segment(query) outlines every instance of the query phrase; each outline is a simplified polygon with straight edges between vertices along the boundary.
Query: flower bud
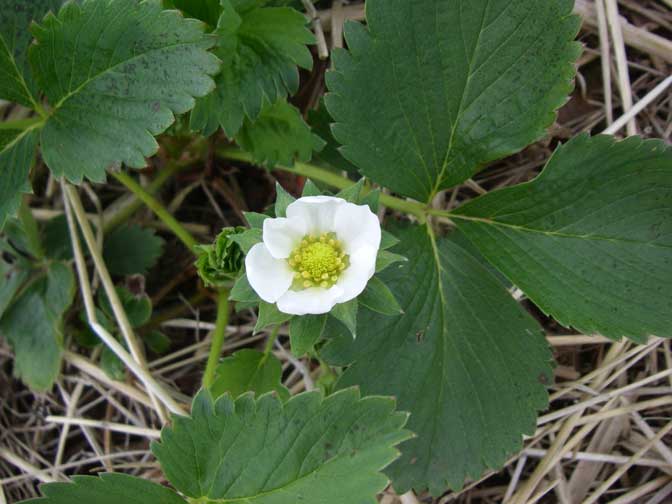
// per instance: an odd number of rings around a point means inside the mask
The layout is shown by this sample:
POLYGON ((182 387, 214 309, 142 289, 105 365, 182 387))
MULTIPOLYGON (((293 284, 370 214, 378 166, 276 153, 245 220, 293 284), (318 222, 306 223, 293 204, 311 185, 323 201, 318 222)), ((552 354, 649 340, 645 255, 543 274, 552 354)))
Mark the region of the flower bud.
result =
POLYGON ((219 287, 235 278, 242 267, 244 260, 244 255, 239 245, 230 238, 232 236, 246 230, 242 227, 229 227, 223 229, 216 238, 212 245, 200 245, 195 248, 198 255, 195 265, 199 274, 206 286, 215 287, 219 287))

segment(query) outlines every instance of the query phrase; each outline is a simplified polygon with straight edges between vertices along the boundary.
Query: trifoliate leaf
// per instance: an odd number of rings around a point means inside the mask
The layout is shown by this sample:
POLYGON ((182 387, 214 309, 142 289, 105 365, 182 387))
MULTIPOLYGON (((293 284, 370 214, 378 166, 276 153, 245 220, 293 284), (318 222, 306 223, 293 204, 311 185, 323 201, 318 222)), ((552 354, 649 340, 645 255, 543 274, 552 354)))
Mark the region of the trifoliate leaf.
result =
POLYGON ((290 322, 289 331, 291 350, 294 355, 300 357, 312 350, 315 344, 320 338, 324 330, 328 317, 327 315, 306 315, 292 318, 290 322))
POLYGON ((267 355, 256 350, 248 349, 243 349, 224 359, 217 367, 215 379, 210 388, 211 394, 216 399, 228 392, 234 399, 247 392, 254 392, 257 397, 269 392, 276 392, 282 400, 287 400, 290 395, 288 389, 282 385, 282 367, 280 361, 272 354, 267 355))
POLYGON ((33 20, 38 21, 50 10, 56 11, 62 4, 63 0, 0 0, 0 98, 18 103, 31 108, 35 106, 35 89, 27 58, 28 47, 32 39, 29 29, 30 24, 33 20))
POLYGON ((333 127, 334 136, 342 144, 341 153, 374 181, 399 193, 428 202, 438 190, 458 184, 471 176, 487 163, 515 152, 541 137, 554 120, 554 111, 566 101, 580 48, 573 40, 579 28, 579 19, 572 15, 573 0, 521 0, 474 0, 467 2, 452 0, 368 0, 366 4, 368 28, 353 22, 344 28, 349 51, 337 50, 332 53, 335 69, 327 75, 328 93, 326 104, 336 123, 333 127))
POLYGON ((672 337, 672 177, 672 149, 661 141, 635 137, 619 142, 608 136, 589 137, 583 134, 557 150, 540 176, 528 183, 494 192, 470 202, 455 212, 455 222, 486 258, 545 312, 564 325, 573 327, 587 334, 599 333, 616 340, 624 336, 643 342, 648 336, 672 337))
POLYGON ((45 274, 32 281, 6 311, 0 320, 0 335, 6 338, 15 353, 14 374, 35 391, 45 391, 51 388, 60 368, 62 348, 62 316, 72 302, 74 294, 74 276, 69 266, 56 262, 50 264, 45 274))
POLYGON ((103 251, 106 264, 110 272, 117 275, 123 275, 144 274, 154 266, 163 252, 164 240, 155 234, 153 230, 130 224, 118 228, 105 237, 103 251))
POLYGON ((99 477, 87 476, 72 476, 72 483, 51 483, 42 485, 40 489, 44 497, 25 501, 21 504, 72 504, 76 502, 86 503, 107 504, 187 504, 184 500, 172 490, 155 483, 135 477, 119 473, 103 473, 99 477))
POLYGON ((409 433, 403 429, 407 415, 396 411, 394 399, 385 397, 368 397, 360 399, 357 389, 347 389, 325 398, 316 390, 292 397, 286 404, 273 395, 266 395, 256 400, 249 393, 233 401, 227 394, 215 402, 207 391, 200 392, 194 400, 191 417, 174 417, 172 427, 163 428, 160 442, 152 447, 168 480, 183 494, 200 502, 237 502, 251 504, 294 504, 298 502, 333 504, 374 502, 375 495, 387 486, 387 478, 378 472, 398 456, 396 445, 409 438, 409 433))
POLYGON ((194 106, 194 97, 203 96, 213 89, 212 75, 220 69, 218 59, 206 50, 215 42, 203 33, 203 26, 198 20, 184 18, 178 11, 163 11, 159 0, 111 0, 107 1, 85 0, 80 4, 70 1, 55 15, 48 14, 41 24, 31 26, 36 42, 29 50, 29 56, 36 78, 53 109, 41 132, 42 157, 57 178, 63 176, 73 182, 79 182, 85 177, 98 182, 105 179, 105 169, 122 163, 137 168, 145 166, 145 157, 155 153, 158 146, 153 136, 165 131, 174 121, 174 114, 184 113, 194 106))
POLYGON ((233 138, 237 135, 246 117, 254 122, 265 104, 273 103, 298 91, 299 77, 297 66, 307 69, 312 68, 312 57, 306 45, 314 43, 314 37, 307 27, 307 20, 301 13, 286 7, 264 7, 262 2, 254 0, 246 2, 222 0, 222 13, 215 33, 218 46, 214 52, 223 62, 221 73, 216 78, 216 90, 206 97, 199 99, 191 115, 191 127, 209 136, 221 126, 228 137, 233 138))
POLYGON ((377 277, 373 277, 369 281, 363 293, 358 298, 358 303, 372 311, 386 315, 398 315, 403 312, 399 304, 391 290, 377 277))
POLYGON ((306 124, 298 110, 283 99, 271 105, 267 105, 254 121, 246 119, 242 127, 234 139, 245 150, 251 153, 254 157, 256 162, 269 167, 279 164, 287 166, 293 165, 295 161, 310 161, 313 150, 319 149, 323 141, 311 132, 310 127, 306 124))
POLYGON ((396 396, 401 408, 411 412, 409 427, 419 436, 402 447, 402 457, 386 471, 399 494, 413 487, 418 491, 427 488, 436 496, 450 487, 459 489, 467 477, 476 478, 487 468, 498 468, 522 443, 522 434, 534 432, 537 411, 548 404, 544 384, 551 381, 551 354, 540 327, 513 299, 502 285, 474 258, 447 239, 434 243, 423 227, 413 227, 399 234, 403 241, 396 250, 410 259, 400 268, 390 268, 381 275, 406 313, 396 317, 375 314, 361 307, 358 317, 358 339, 338 338, 325 347, 340 365, 353 362, 338 382, 339 388, 359 384, 364 394, 387 394, 396 396))
POLYGON ((14 130, 0 130, 0 231, 4 227, 6 220, 17 212, 21 204, 22 193, 32 192, 28 177, 35 157, 38 134, 33 130, 20 131, 14 130))
POLYGON ((195 264, 199 274, 206 286, 221 287, 230 282, 238 273, 241 269, 244 263, 244 255, 243 250, 240 245, 231 239, 232 235, 244 232, 245 228, 239 226, 224 228, 215 239, 214 243, 207 245, 200 245, 196 247, 197 260, 195 264))

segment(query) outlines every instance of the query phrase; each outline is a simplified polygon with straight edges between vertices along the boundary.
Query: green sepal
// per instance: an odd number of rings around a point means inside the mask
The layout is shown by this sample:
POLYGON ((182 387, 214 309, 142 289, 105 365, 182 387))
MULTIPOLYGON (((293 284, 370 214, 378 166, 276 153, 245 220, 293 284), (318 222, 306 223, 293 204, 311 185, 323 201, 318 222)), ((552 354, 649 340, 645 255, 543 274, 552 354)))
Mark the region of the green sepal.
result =
POLYGON ((402 314, 403 311, 394 295, 384 282, 377 277, 372 277, 365 290, 358 298, 359 303, 363 306, 375 312, 390 316, 402 314))
POLYGON ((259 315, 253 332, 256 334, 268 326, 281 324, 291 319, 292 315, 279 311, 276 305, 261 301, 259 304, 259 315))
POLYGON ((291 350, 295 356, 300 357, 311 351, 322 335, 328 318, 327 315, 306 315, 292 318, 290 322, 289 331, 291 350))
POLYGON ((330 314, 346 326, 352 335, 353 338, 356 338, 357 324, 358 300, 356 298, 345 303, 338 304, 331 310, 330 314))

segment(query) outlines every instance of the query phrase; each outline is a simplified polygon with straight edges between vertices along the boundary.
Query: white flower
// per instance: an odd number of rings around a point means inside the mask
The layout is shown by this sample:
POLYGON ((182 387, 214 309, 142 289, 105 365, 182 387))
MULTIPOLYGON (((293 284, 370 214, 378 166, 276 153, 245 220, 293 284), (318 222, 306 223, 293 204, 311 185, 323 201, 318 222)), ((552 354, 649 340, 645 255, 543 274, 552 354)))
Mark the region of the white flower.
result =
POLYGON ((287 218, 268 218, 263 223, 263 242, 254 245, 245 259, 247 277, 251 286, 264 301, 277 304, 279 311, 293 315, 318 314, 327 313, 337 304, 349 301, 360 295, 375 272, 376 259, 381 239, 381 230, 378 218, 366 205, 358 206, 340 198, 327 196, 313 196, 299 198, 287 207, 287 218))

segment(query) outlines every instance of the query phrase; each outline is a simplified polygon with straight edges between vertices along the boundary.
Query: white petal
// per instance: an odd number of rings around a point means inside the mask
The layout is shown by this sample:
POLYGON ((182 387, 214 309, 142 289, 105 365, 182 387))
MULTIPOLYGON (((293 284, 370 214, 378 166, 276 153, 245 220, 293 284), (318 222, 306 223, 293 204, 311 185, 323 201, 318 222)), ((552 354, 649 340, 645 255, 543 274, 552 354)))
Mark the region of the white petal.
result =
POLYGON ((295 218, 291 219, 285 218, 267 218, 263 224, 263 241, 271 255, 277 259, 283 259, 288 258, 290 254, 307 233, 307 226, 305 221, 301 218, 295 218))
POLYGON ((379 249, 381 240, 381 229, 379 219, 370 209, 367 205, 356 205, 351 203, 347 203, 338 207, 335 218, 335 231, 339 240, 343 243, 344 249, 349 255, 362 246, 369 246, 375 248, 376 252, 379 249))
POLYGON ((286 292, 287 292, 293 281, 293 273, 285 260, 274 258, 263 243, 258 243, 251 248, 245 259, 246 273, 250 285, 259 296, 265 301, 269 303, 274 303, 286 292))
POLYGON ((374 275, 375 271, 377 252, 377 248, 366 245, 354 251, 350 256, 350 265, 341 275, 335 286, 340 287, 343 292, 337 302, 342 303, 349 301, 360 295, 365 288, 370 278, 374 275))
POLYGON ((307 231, 313 234, 317 234, 334 231, 336 210, 346 203, 345 199, 328 196, 311 196, 297 199, 287 207, 287 217, 291 219, 298 218, 302 218, 307 224, 307 231))
POLYGON ((311 288, 298 291, 288 290, 285 294, 281 296, 277 302, 277 307, 281 312, 294 315, 319 314, 328 313, 335 305, 344 292, 337 284, 328 289, 318 288, 311 288))

